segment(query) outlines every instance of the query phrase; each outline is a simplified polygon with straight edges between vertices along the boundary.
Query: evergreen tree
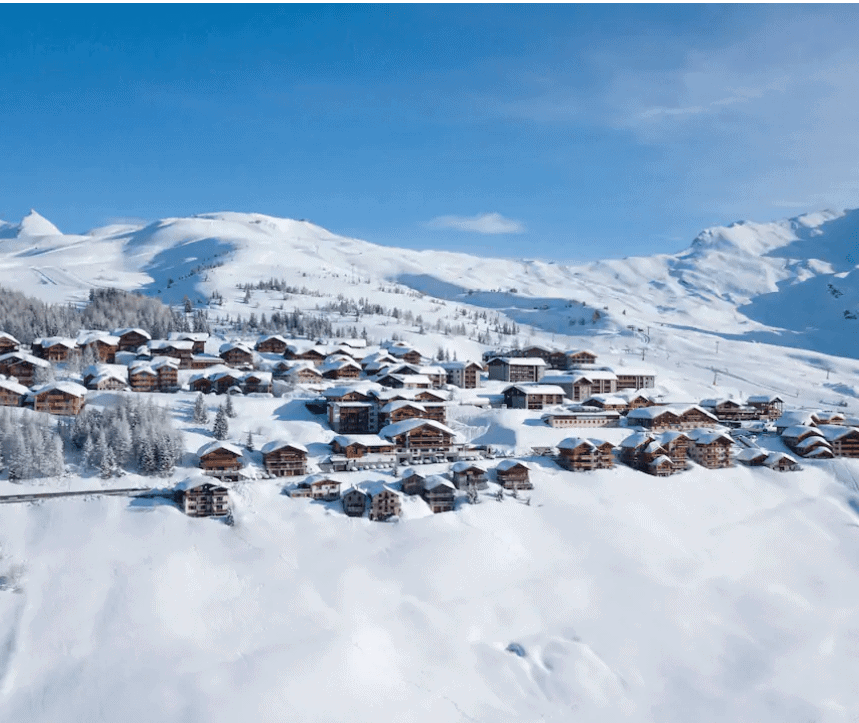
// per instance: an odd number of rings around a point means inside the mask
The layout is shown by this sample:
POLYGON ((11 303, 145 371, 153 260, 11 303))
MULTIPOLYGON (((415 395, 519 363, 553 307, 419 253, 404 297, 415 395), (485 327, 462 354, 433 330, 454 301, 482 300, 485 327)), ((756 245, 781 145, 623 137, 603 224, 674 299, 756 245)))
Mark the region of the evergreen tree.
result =
POLYGON ((226 411, 224 406, 222 405, 218 408, 213 425, 213 436, 219 440, 226 440, 229 434, 229 425, 226 411))
POLYGON ((231 418, 236 418, 237 414, 234 408, 233 399, 231 394, 227 394, 225 403, 224 410, 227 416, 231 418))
POLYGON ((208 412, 205 405, 204 397, 202 393, 198 393, 195 402, 193 414, 193 422, 200 424, 208 424, 208 412))
POLYGON ((246 447, 248 451, 254 451, 253 433, 249 429, 247 436, 246 447))

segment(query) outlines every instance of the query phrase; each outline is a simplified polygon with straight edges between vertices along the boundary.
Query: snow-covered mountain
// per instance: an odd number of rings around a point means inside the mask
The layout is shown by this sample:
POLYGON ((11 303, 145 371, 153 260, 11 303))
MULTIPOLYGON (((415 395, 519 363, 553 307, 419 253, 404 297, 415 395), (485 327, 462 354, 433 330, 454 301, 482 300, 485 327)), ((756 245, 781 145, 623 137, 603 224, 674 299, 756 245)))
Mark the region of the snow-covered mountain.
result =
POLYGON ((52 300, 84 299, 90 287, 107 286, 139 290, 175 302, 186 296, 202 302, 215 290, 227 294, 239 284, 273 277, 325 293, 341 293, 337 280, 364 278, 375 284, 396 283, 434 297, 502 311, 511 319, 554 333, 567 333, 577 304, 601 312, 603 328, 658 326, 676 330, 697 329, 720 335, 853 356, 859 298, 856 268, 859 263, 859 211, 827 211, 771 223, 741 222, 704 231, 681 253, 601 261, 580 265, 531 260, 490 259, 449 252, 404 250, 339 236, 309 222, 275 218, 259 214, 219 213, 161 220, 144 226, 109 226, 81 235, 63 235, 48 221, 32 211, 19 225, 0 224, 0 278, 3 284, 52 300))

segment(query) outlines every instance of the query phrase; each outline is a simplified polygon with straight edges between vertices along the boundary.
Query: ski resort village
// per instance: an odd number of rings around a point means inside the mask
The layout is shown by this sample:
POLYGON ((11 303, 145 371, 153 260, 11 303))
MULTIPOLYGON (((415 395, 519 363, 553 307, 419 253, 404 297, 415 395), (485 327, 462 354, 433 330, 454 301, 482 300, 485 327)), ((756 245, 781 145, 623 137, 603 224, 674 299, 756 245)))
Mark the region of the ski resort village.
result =
POLYGON ((66 235, 34 211, 18 224, 0 225, 0 706, 3 720, 336 721, 687 721, 706 720, 850 723, 859 712, 853 662, 859 657, 856 561, 859 557, 859 364, 855 352, 859 299, 841 253, 859 225, 856 213, 811 215, 773 224, 741 224, 704 231, 684 253, 575 266, 400 249, 344 238, 307 222, 236 213, 208 214, 66 235))

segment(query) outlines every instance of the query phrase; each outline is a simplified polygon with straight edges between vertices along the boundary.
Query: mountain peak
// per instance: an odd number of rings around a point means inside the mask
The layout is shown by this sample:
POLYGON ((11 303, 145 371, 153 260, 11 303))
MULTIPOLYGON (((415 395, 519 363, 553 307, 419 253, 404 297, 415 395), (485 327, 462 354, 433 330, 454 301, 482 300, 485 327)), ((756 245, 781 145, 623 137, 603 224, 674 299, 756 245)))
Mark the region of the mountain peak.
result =
POLYGON ((56 226, 33 209, 31 209, 18 226, 18 236, 49 236, 62 235, 60 230, 56 226))

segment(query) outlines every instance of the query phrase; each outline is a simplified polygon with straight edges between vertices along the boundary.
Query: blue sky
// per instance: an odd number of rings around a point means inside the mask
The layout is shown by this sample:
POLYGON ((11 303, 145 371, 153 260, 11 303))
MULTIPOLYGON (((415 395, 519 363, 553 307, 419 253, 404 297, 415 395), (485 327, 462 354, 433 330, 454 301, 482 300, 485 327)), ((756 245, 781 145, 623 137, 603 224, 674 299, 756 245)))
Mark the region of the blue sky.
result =
POLYGON ((4 36, 0 54, 0 219, 16 221, 33 206, 66 232, 83 231, 121 218, 150 219, 222 210, 252 211, 313 221, 338 233, 407 247, 456 249, 481 254, 579 260, 680 250, 704 227, 744 218, 765 221, 827 207, 859 206, 859 93, 859 16, 852 6, 157 6, 3 6, 0 13, 4 36))

